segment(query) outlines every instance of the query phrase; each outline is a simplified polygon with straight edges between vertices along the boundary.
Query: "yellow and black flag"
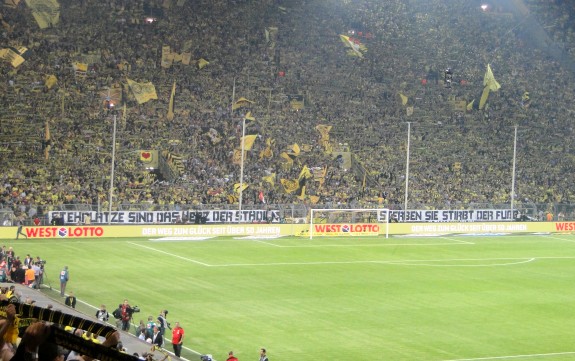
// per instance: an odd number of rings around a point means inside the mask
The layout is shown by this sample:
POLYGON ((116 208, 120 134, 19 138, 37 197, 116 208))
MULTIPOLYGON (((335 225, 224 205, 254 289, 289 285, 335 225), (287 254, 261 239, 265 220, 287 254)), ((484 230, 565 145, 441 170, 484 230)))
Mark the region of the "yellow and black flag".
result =
POLYGON ((142 104, 150 100, 154 99, 158 99, 156 91, 154 84, 150 82, 144 83, 139 83, 134 81, 130 79, 127 79, 128 85, 134 96, 139 104, 142 104))
POLYGON ((0 49, 0 58, 8 62, 15 68, 19 67, 25 60, 23 56, 28 49, 25 47, 21 46, 19 47, 12 47, 0 49))
POLYGON ((45 29, 49 27, 57 25, 59 23, 60 11, 60 5, 57 0, 26 0, 25 3, 30 9, 34 18, 41 29, 45 29))
POLYGON ((264 158, 265 158, 269 159, 273 157, 272 145, 275 144, 275 140, 271 138, 268 138, 266 141, 266 145, 265 149, 261 150, 259 155, 259 159, 261 160, 264 158))
POLYGON ((232 110, 241 109, 239 108, 247 107, 254 103, 254 102, 243 97, 240 97, 232 106, 232 110))
POLYGON ((238 194, 248 188, 250 186, 246 183, 242 183, 240 186, 240 183, 235 183, 233 187, 234 188, 234 192, 238 194))
POLYGON ((293 180, 285 179, 281 178, 283 179, 280 179, 280 182, 284 188, 284 191, 287 193, 292 193, 298 190, 299 188, 299 184, 297 180, 293 180))

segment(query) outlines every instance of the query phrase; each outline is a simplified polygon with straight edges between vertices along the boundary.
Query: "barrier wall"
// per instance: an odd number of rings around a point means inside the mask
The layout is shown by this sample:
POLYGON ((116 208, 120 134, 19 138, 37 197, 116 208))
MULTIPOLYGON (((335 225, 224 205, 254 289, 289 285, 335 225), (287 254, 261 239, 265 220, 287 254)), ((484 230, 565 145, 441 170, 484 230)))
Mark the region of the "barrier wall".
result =
MULTIPOLYGON (((308 236, 309 224, 229 224, 207 225, 160 225, 104 226, 96 225, 74 226, 31 226, 23 227, 23 232, 30 239, 87 238, 127 238, 148 237, 152 238, 169 237, 205 237, 228 236, 308 236)), ((575 222, 471 222, 467 223, 390 223, 389 228, 389 235, 435 235, 458 234, 535 233, 570 233, 575 232, 575 222)), ((338 235, 369 236, 385 234, 385 224, 315 224, 313 232, 313 236, 334 236, 338 235)), ((17 227, 0 227, 0 237, 4 239, 16 239, 17 227)), ((21 239, 26 238, 20 234, 21 239)))
MULTIPOLYGON (((304 224, 229 224, 207 225, 132 225, 125 226, 119 225, 105 226, 101 225, 67 226, 33 226, 23 227, 22 232, 27 235, 28 239, 71 238, 126 238, 149 237, 153 238, 166 237, 204 237, 227 236, 286 236, 298 234, 308 229, 308 225, 304 224)), ((0 227, 0 238, 16 239, 17 227, 0 227)), ((20 234, 20 239, 27 238, 20 234)))

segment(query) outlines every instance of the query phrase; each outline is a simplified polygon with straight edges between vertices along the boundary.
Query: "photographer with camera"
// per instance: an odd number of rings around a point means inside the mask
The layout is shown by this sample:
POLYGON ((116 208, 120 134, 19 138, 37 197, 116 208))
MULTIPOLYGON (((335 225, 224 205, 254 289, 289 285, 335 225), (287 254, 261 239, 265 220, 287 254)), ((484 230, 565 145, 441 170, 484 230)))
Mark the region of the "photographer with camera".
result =
POLYGON ((166 328, 170 329, 171 331, 171 326, 167 319, 168 310, 161 310, 158 317, 157 318, 158 322, 158 326, 161 333, 164 337, 166 328))
POLYGON ((129 331, 131 323, 131 321, 133 313, 141 312, 140 311, 140 310, 137 306, 131 307, 127 299, 125 299, 123 303, 118 306, 121 322, 121 329, 124 331, 129 331))

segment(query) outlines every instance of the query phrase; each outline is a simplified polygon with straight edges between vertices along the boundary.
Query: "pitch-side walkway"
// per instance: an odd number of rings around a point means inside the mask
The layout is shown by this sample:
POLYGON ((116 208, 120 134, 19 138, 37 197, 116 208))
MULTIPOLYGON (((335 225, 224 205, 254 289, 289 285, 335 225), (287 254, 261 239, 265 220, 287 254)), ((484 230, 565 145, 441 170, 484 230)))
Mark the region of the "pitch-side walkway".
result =
MULTIPOLYGON (((50 288, 41 291, 17 284, 9 283, 0 283, 0 286, 5 287, 16 286, 16 291, 20 294, 21 302, 25 302, 27 298, 35 301, 34 305, 40 307, 46 308, 48 305, 52 305, 53 309, 79 317, 92 320, 97 321, 94 315, 88 315, 77 309, 72 309, 64 304, 64 298, 59 299, 59 292, 56 292, 50 288), (54 295, 50 295, 53 291, 54 295)), ((128 354, 132 354, 136 352, 140 355, 152 352, 151 345, 139 339, 133 334, 126 332, 120 330, 121 334, 121 342, 126 349, 128 354)), ((161 360, 165 358, 166 354, 159 351, 153 351, 154 356, 154 360, 161 360)), ((172 360, 186 360, 186 358, 177 358, 170 352, 170 356, 172 360)), ((199 354, 195 357, 191 357, 192 360, 200 360, 199 354)), ((168 340, 167 347, 172 347, 168 340)), ((109 324, 115 327, 115 324, 109 324)), ((171 349, 165 350, 170 351, 171 349)))

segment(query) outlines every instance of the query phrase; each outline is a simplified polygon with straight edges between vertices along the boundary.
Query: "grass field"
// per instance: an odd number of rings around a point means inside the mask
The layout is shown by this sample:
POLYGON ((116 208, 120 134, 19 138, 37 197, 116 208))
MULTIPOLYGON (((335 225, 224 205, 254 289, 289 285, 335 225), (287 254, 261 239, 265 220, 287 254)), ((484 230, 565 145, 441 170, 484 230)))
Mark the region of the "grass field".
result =
POLYGON ((270 361, 293 360, 299 361, 375 359, 386 360, 575 360, 575 237, 571 235, 518 235, 514 236, 405 237, 381 238, 305 238, 177 240, 151 239, 6 241, 22 257, 29 253, 46 258, 47 282, 58 289, 58 273, 65 264, 69 266, 71 279, 68 286, 92 313, 88 305, 107 304, 110 311, 125 298, 142 309, 133 321, 146 320, 148 315, 157 316, 160 309, 169 309, 169 322, 179 321, 186 332, 184 357, 198 359, 192 351, 212 354, 217 361, 226 360, 228 350, 233 350, 240 360, 257 360, 259 347, 267 347, 270 361))

